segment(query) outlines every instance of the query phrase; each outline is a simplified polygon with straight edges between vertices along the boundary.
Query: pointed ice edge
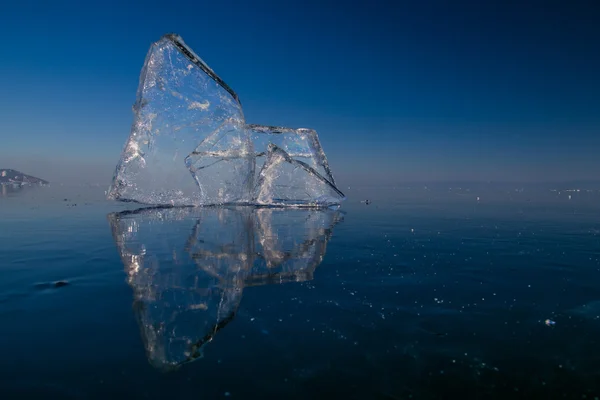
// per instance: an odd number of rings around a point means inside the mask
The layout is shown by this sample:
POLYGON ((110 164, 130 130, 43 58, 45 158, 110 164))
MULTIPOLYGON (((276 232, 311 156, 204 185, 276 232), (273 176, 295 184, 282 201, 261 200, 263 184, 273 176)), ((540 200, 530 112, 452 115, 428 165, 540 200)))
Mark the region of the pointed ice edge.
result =
MULTIPOLYGON (((250 205, 262 207, 327 207, 338 206, 346 197, 337 188, 324 152, 320 144, 316 131, 302 128, 298 129, 250 124, 246 125, 240 100, 236 92, 219 77, 177 34, 168 33, 151 46, 142 69, 134 112, 134 125, 116 168, 112 183, 107 193, 107 199, 164 207, 242 205, 250 205), (203 96, 218 95, 221 100, 227 102, 225 92, 231 96, 230 105, 234 114, 239 113, 232 119, 238 119, 238 135, 242 141, 249 140, 250 146, 242 151, 220 151, 214 153, 198 151, 204 142, 218 132, 203 130, 204 136, 198 136, 196 148, 180 149, 185 158, 180 164, 192 175, 190 183, 197 187, 194 191, 178 171, 175 180, 166 180, 161 172, 159 178, 151 178, 151 185, 137 178, 138 174, 146 169, 146 178, 156 176, 155 171, 163 172, 163 163, 155 164, 151 158, 148 163, 143 145, 148 145, 147 151, 156 152, 155 146, 151 147, 153 135, 159 135, 159 129, 152 130, 152 119, 163 114, 172 121, 161 121, 167 129, 166 134, 183 144, 185 138, 181 138, 177 132, 180 127, 204 126, 213 130, 217 119, 206 119, 194 120, 195 115, 181 114, 181 119, 172 119, 173 108, 158 101, 158 107, 153 103, 146 115, 142 114, 142 107, 147 111, 146 104, 154 102, 154 97, 144 98, 146 91, 156 87, 146 82, 147 74, 152 74, 151 79, 168 70, 169 66, 153 62, 152 57, 158 57, 156 52, 165 49, 165 43, 174 50, 174 56, 189 62, 204 73, 214 84, 196 93, 203 96), (271 198, 263 193, 260 203, 256 201, 256 191, 266 180, 256 173, 265 169, 256 165, 257 158, 281 152, 287 163, 305 171, 308 176, 320 182, 333 196, 313 193, 311 199, 288 199, 283 202, 276 198, 271 198), (196 172, 211 165, 205 165, 198 168, 191 163, 207 162, 200 157, 212 157, 215 164, 250 157, 252 165, 248 172, 238 172, 246 176, 242 195, 232 194, 226 186, 232 182, 224 181, 217 197, 207 198, 196 172), (263 143, 260 151, 255 151, 251 137, 252 132, 270 135, 289 134, 293 139, 288 143, 284 141, 285 150, 272 143, 267 146, 263 143), (302 148, 309 151, 300 152, 296 151, 286 152, 288 145, 302 148), (219 86, 224 93, 212 92, 219 86), (297 158, 309 161, 311 166, 297 158), (173 122, 172 127, 167 122, 173 122)), ((180 170, 176 152, 171 167, 175 172, 180 170)), ((201 106, 192 108, 204 110, 211 103, 197 102, 201 106)), ((187 138, 184 145, 193 144, 194 139, 187 138)), ((171 69, 175 68, 174 59, 168 63, 171 69)), ((213 179, 217 184, 222 176, 216 175, 213 179)), ((232 167, 235 173, 241 170, 232 167)), ((168 156, 159 146, 159 150, 168 156)), ((188 70, 194 67, 187 65, 188 70)), ((160 137, 165 135, 161 130, 160 137)), ((191 104, 187 109, 192 110, 191 104)))
MULTIPOLYGON (((271 142, 268 146, 267 160, 261 170, 255 187, 253 201, 258 205, 273 205, 280 206, 303 207, 334 206, 345 200, 345 195, 332 183, 304 162, 294 159, 286 152, 271 142), (273 198, 273 191, 270 187, 278 176, 271 176, 282 163, 287 163, 291 165, 296 169, 299 168, 305 172, 310 176, 326 187, 331 193, 324 193, 320 196, 316 198, 298 199, 273 198)), ((303 180, 308 184, 310 184, 310 180, 303 180)), ((310 198, 310 194, 306 191, 307 194, 310 198)))
MULTIPOLYGON (((285 134, 292 135, 305 136, 308 141, 308 145, 310 149, 310 154, 302 155, 305 157, 313 158, 314 163, 322 167, 326 177, 335 187, 335 181, 327 160, 327 158, 322 148, 316 131, 312 129, 302 128, 294 129, 285 127, 271 126, 253 124, 249 124, 245 126, 249 132, 253 132, 270 135, 280 135, 285 134)), ((258 152, 256 156, 262 156, 262 153, 258 152)), ((295 158, 293 154, 288 154, 293 158, 295 158)))
POLYGON ((205 73, 222 87, 229 92, 234 99, 240 104, 241 104, 238 96, 232 88, 228 85, 205 63, 190 47, 186 45, 182 38, 178 35, 174 33, 164 34, 163 38, 170 40, 190 61, 196 65, 205 72, 205 73))

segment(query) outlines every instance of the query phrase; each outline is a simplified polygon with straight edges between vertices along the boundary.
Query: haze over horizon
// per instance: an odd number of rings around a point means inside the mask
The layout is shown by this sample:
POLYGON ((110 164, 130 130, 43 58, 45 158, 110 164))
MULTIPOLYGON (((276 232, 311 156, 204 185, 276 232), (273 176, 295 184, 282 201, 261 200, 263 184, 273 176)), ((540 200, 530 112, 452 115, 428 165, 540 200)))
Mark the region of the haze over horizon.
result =
POLYGON ((150 44, 169 32, 177 33, 239 94, 248 123, 316 128, 340 188, 355 184, 452 181, 551 182, 600 180, 600 95, 600 24, 600 11, 590 2, 555 4, 531 2, 512 5, 504 3, 459 4, 442 1, 394 4, 382 1, 340 5, 336 2, 199 2, 121 4, 113 1, 85 3, 62 1, 51 4, 32 1, 2 5, 0 15, 0 31, 13 45, 0 57, 0 79, 5 95, 0 97, 0 168, 10 168, 53 182, 109 184, 133 119, 131 110, 143 61, 150 44))

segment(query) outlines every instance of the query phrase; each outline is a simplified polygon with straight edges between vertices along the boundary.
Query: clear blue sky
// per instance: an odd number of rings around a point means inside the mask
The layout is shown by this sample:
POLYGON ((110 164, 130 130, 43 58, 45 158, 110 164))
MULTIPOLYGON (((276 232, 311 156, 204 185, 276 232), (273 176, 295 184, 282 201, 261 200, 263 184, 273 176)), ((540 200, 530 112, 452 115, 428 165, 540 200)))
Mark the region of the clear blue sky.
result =
POLYGON ((16 169, 51 180, 74 179, 108 184, 130 128, 139 73, 150 44, 169 32, 178 33, 240 96, 248 123, 262 123, 316 129, 342 187, 355 181, 504 180, 537 181, 600 178, 600 6, 592 2, 539 2, 485 1, 481 2, 429 1, 195 1, 125 2, 109 1, 45 2, 15 1, 0 5, 0 30, 4 42, 0 58, 0 167, 16 169))

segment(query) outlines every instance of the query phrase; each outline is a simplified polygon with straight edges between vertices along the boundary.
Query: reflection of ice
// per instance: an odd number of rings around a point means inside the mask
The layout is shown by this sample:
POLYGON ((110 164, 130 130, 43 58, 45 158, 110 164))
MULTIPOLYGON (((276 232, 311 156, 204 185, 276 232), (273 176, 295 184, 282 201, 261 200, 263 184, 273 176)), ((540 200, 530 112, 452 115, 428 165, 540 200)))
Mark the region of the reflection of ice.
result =
POLYGON ((342 218, 340 211, 240 207, 236 208, 152 208, 109 214, 108 219, 127 274, 127 281, 134 290, 134 311, 138 320, 150 362, 159 368, 172 368, 200 357, 203 345, 212 340, 216 333, 234 318, 244 287, 310 280, 316 268, 322 260, 333 228, 342 218))
POLYGON ((344 199, 344 195, 338 190, 316 132, 310 129, 296 129, 246 124, 241 104, 236 93, 227 85, 176 35, 166 35, 151 46, 142 70, 134 110, 134 123, 118 164, 107 196, 112 199, 156 205, 194 205, 253 204, 302 207, 337 205, 344 199))

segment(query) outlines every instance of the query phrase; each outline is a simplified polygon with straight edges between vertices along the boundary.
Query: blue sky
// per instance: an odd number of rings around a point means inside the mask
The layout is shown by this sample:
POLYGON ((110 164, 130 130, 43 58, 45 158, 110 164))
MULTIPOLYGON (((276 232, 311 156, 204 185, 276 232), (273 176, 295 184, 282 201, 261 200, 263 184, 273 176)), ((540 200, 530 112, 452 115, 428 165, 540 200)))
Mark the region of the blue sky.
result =
POLYGON ((0 55, 0 167, 16 168, 52 181, 72 179, 108 184, 133 120, 131 110, 143 61, 150 44, 169 32, 177 33, 240 95, 248 122, 316 128, 335 174, 343 186, 358 182, 387 182, 457 180, 500 180, 531 181, 599 179, 600 163, 600 9, 591 2, 526 2, 478 2, 429 1, 421 2, 373 1, 357 2, 275 1, 18 2, 0 6, 0 26, 4 47, 0 55))

